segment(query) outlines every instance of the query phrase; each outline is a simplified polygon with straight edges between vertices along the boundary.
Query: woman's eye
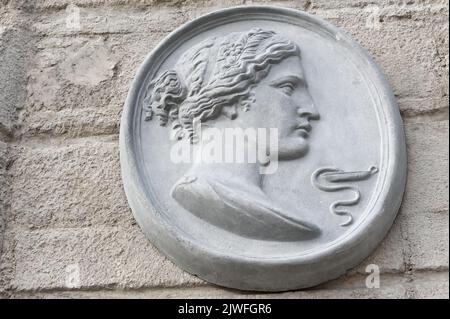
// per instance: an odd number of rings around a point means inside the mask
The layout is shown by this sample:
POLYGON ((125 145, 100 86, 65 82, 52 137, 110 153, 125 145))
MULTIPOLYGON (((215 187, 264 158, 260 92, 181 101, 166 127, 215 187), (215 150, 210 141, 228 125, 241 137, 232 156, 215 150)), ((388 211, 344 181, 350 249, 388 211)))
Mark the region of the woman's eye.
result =
POLYGON ((282 91, 285 94, 290 96, 294 92, 294 88, 295 88, 293 84, 289 83, 282 83, 284 84, 280 84, 279 87, 282 91))

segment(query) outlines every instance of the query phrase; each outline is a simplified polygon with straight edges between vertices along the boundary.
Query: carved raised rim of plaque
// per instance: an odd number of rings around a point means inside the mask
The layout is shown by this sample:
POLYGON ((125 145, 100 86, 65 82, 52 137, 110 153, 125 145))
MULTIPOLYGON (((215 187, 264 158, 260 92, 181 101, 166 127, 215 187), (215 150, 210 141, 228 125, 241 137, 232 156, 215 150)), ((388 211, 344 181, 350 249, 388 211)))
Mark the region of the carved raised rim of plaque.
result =
MULTIPOLYGON (((120 132, 120 157, 125 190, 134 215, 144 232, 161 251, 186 270, 214 283, 228 287, 252 290, 277 291, 308 287, 337 277, 363 260, 378 245, 389 229, 400 206, 406 178, 406 153, 401 118, 391 90, 384 77, 367 53, 344 33, 330 24, 309 14, 295 10, 270 6, 246 6, 222 10, 203 16, 184 25, 173 32, 149 54, 140 68, 132 84, 122 117, 120 132), (141 124, 150 113, 148 108, 142 108, 142 103, 151 80, 155 79, 160 66, 168 56, 186 41, 197 35, 230 22, 266 20, 278 22, 310 30, 317 33, 349 51, 348 60, 365 79, 376 111, 381 138, 380 163, 368 163, 367 167, 344 168, 320 167, 311 178, 311 183, 324 192, 331 192, 346 188, 354 191, 356 197, 330 203, 330 213, 343 216, 341 227, 351 226, 351 231, 325 245, 320 249, 308 250, 282 257, 252 257, 213 250, 205 243, 195 241, 182 229, 171 224, 171 219, 157 201, 147 184, 146 170, 143 166, 140 141, 141 124), (377 173, 378 181, 374 190, 377 196, 373 196, 363 216, 355 222, 344 208, 357 204, 359 200, 359 191, 356 186, 338 185, 341 181, 348 182, 362 181, 377 173), (291 274, 291 279, 280 282, 279 278, 287 272, 291 274), (219 275, 203 264, 213 263, 213 267, 221 271, 219 275), (232 273, 235 266, 241 270, 240 278, 232 273), (252 276, 256 268, 258 275, 252 276)), ((167 77, 174 76, 168 72, 167 77)))

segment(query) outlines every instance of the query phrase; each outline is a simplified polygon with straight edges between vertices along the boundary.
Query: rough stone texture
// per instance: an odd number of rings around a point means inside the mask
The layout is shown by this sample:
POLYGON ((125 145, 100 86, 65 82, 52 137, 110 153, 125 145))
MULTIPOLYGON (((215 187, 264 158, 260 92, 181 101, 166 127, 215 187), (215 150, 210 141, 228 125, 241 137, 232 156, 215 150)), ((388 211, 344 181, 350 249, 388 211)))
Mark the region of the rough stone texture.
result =
POLYGON ((138 288, 144 286, 169 286, 191 285, 202 282, 181 270, 165 258, 151 246, 138 227, 121 228, 97 226, 84 228, 68 228, 32 231, 19 231, 15 237, 15 259, 16 263, 15 274, 12 284, 13 290, 30 290, 62 288, 71 288, 70 279, 71 267, 79 267, 79 283, 75 283, 76 288, 102 287, 109 288, 138 288))
POLYGON ((22 147, 17 152, 17 159, 11 168, 14 178, 11 184, 12 191, 15 196, 11 209, 14 224, 18 224, 31 229, 46 227, 80 227, 96 225, 102 225, 113 226, 131 222, 132 218, 121 182, 118 145, 116 138, 108 139, 103 138, 98 141, 87 141, 83 139, 69 145, 45 145, 38 143, 22 147))
POLYGON ((25 84, 26 86, 26 70, 28 63, 28 59, 30 46, 29 46, 31 34, 27 30, 22 17, 17 17, 16 13, 12 12, 7 12, 4 7, 0 7, 0 54, 1 58, 0 69, 0 134, 11 134, 14 125, 17 120, 19 112, 24 106, 26 95, 25 84))
POLYGON ((449 170, 449 160, 448 121, 407 125, 406 130, 408 154, 409 175, 401 213, 404 235, 407 242, 406 259, 407 266, 416 269, 448 269, 449 259, 449 215, 448 211, 449 199, 449 186, 448 182, 449 170))
POLYGON ((87 36, 67 37, 62 35, 45 37, 37 43, 38 51, 33 67, 29 70, 30 78, 28 85, 28 107, 23 116, 23 124, 16 134, 31 136, 38 134, 45 134, 72 136, 77 137, 104 134, 118 134, 121 111, 128 91, 128 85, 134 76, 134 72, 146 55, 153 47, 166 33, 151 33, 147 36, 132 34, 91 35, 87 36), (89 65, 96 65, 95 69, 89 65))
POLYGON ((448 33, 448 0, 295 1, 203 0, 79 0, 38 1, 11 0, 0 2, 0 176, 0 297, 33 298, 175 298, 195 297, 264 298, 448 298, 449 218, 448 88, 449 66, 448 33), (359 266, 340 279, 309 290, 274 294, 257 294, 224 289, 210 285, 180 270, 149 244, 133 220, 122 188, 118 155, 118 131, 121 112, 132 77, 147 53, 169 32, 184 22, 216 9, 241 4, 271 4, 306 10, 340 26, 366 48, 382 68, 393 88, 404 119, 408 151, 408 182, 403 204, 395 223, 380 247, 359 266), (380 289, 366 289, 366 265, 377 264, 381 270, 380 289), (80 29, 67 24, 67 4, 76 4, 80 11, 80 29), (73 282, 71 277, 78 269, 80 282, 73 282))
MULTIPOLYGON (((181 24, 202 14, 234 4, 240 1, 211 1, 207 6, 189 2, 174 6, 165 3, 155 6, 132 6, 133 0, 126 5, 113 8, 102 6, 100 1, 80 1, 84 6, 80 8, 80 28, 68 28, 66 23, 67 13, 64 9, 43 11, 36 15, 29 28, 39 37, 35 47, 36 53, 33 65, 28 71, 27 108, 23 116, 24 124, 15 134, 26 135, 45 133, 74 136, 117 133, 121 109, 127 93, 127 85, 131 80, 137 67, 152 48, 169 32, 181 24), (88 65, 96 65, 89 72, 85 72, 88 65)), ((343 28, 365 47, 382 67, 393 87, 403 113, 409 116, 422 113, 439 112, 448 109, 448 37, 447 10, 444 4, 418 4, 407 6, 372 6, 356 9, 351 7, 337 8, 320 2, 311 6, 311 12, 323 17, 343 28)), ((269 3, 302 9, 305 5, 300 2, 281 1, 269 3)), ((44 1, 37 4, 38 8, 48 8, 49 3, 44 1)))
POLYGON ((391 298, 395 299, 406 298, 449 298, 448 285, 448 272, 439 272, 435 273, 419 273, 413 278, 407 275, 397 276, 385 274, 380 277, 380 288, 367 289, 364 285, 365 278, 358 275, 344 278, 313 289, 279 293, 253 293, 220 288, 208 285, 202 286, 171 288, 159 288, 132 290, 126 290, 116 289, 112 290, 68 291, 31 292, 26 291, 14 293, 13 297, 18 298, 130 298, 228 298, 237 299, 242 298, 257 299, 261 298, 300 299, 311 299, 324 298, 343 299, 366 298, 391 298))
POLYGON ((428 269, 435 270, 448 269, 449 259, 449 247, 448 243, 445 239, 449 237, 449 217, 447 212, 440 213, 428 213, 418 214, 412 218, 408 217, 405 223, 406 232, 405 236, 408 242, 409 248, 409 254, 407 262, 412 269, 428 269))
POLYGON ((5 240, 6 236, 7 217, 10 209, 11 195, 10 182, 11 184, 11 175, 9 170, 11 163, 10 146, 0 139, 0 297, 9 283, 9 282, 12 277, 11 271, 12 265, 7 241, 5 240))
POLYGON ((6 212, 8 209, 7 205, 8 201, 8 197, 10 193, 9 186, 10 181, 8 178, 7 165, 8 167, 8 145, 0 140, 0 258, 3 245, 3 240, 4 234, 6 227, 6 212))
MULTIPOLYGON (((406 284, 407 279, 400 277, 398 278, 387 275, 385 279, 389 283, 377 289, 367 289, 364 285, 364 277, 358 276, 345 278, 348 283, 347 285, 338 287, 331 285, 308 290, 278 293, 262 293, 256 294, 252 292, 246 292, 220 288, 207 285, 187 288, 183 287, 177 288, 161 288, 137 290, 126 290, 103 291, 87 292, 83 291, 69 292, 29 293, 18 293, 13 297, 20 298, 93 298, 99 297, 102 298, 206 298, 233 298, 237 299, 241 298, 258 299, 262 298, 285 299, 320 299, 325 298, 342 299, 365 298, 394 298, 398 299, 407 297, 410 288, 406 284)), ((436 292, 440 298, 444 296, 443 292, 438 288, 436 292)))
POLYGON ((6 212, 8 208, 7 205, 9 201, 8 197, 10 193, 9 189, 10 185, 9 175, 9 171, 8 171, 10 163, 9 162, 9 149, 8 144, 0 140, 0 213, 1 211, 0 218, 0 229, 4 229, 5 223, 4 219, 6 216, 6 212))
POLYGON ((449 187, 448 182, 449 168, 448 164, 449 158, 449 143, 448 136, 449 132, 448 121, 421 123, 406 125, 405 129, 408 154, 408 167, 409 171, 407 183, 407 190, 404 199, 403 206, 403 210, 409 214, 423 214, 426 212, 444 212, 448 210, 449 200, 449 187))
POLYGON ((418 273, 415 278, 410 284, 412 287, 412 293, 414 298, 437 299, 437 298, 448 299, 449 297, 449 274, 447 270, 442 272, 430 273, 418 273))

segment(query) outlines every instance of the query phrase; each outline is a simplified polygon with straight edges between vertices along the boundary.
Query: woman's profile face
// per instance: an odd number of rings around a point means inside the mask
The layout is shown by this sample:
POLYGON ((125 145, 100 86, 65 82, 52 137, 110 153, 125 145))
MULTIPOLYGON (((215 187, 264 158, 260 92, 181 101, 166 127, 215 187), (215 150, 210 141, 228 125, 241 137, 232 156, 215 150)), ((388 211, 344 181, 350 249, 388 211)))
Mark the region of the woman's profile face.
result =
POLYGON ((248 119, 252 127, 259 128, 278 128, 278 157, 280 160, 297 158, 306 154, 308 150, 308 141, 309 135, 312 129, 311 120, 319 118, 312 99, 307 89, 303 70, 299 56, 293 56, 285 59, 279 63, 272 66, 267 76, 259 82, 257 86, 254 88, 255 100, 250 112, 246 112, 244 116, 249 115, 248 119))

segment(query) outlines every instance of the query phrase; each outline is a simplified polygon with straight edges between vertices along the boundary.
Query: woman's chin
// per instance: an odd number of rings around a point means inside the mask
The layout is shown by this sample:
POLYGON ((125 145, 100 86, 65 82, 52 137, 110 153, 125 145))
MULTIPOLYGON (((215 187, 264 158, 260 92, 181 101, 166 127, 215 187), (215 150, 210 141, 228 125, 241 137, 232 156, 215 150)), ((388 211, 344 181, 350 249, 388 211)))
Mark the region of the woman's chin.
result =
POLYGON ((291 137, 280 140, 278 147, 278 160, 290 160, 299 158, 305 156, 309 150, 309 146, 307 142, 304 138, 300 137, 291 137))

